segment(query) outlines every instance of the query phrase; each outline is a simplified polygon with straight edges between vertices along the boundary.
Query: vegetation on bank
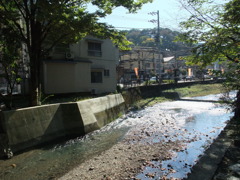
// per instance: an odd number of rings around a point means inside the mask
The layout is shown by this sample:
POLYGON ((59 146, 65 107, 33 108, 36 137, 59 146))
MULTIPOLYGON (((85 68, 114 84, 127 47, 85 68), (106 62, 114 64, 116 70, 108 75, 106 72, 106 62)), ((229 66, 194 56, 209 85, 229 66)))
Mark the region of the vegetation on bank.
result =
MULTIPOLYGON (((133 109, 138 109, 143 108, 147 106, 151 106, 157 103, 161 103, 162 102, 175 100, 177 99, 176 94, 173 93, 176 92, 181 96, 179 97, 187 97, 202 96, 210 94, 216 94, 223 93, 224 89, 222 85, 220 84, 195 84, 197 85, 188 86, 183 88, 179 88, 169 89, 162 92, 161 94, 157 95, 151 95, 147 97, 139 97, 138 100, 135 99, 133 104, 131 105, 133 109)), ((68 94, 66 95, 42 95, 43 98, 41 102, 43 106, 44 105, 58 103, 62 103, 75 102, 89 99, 98 97, 96 96, 91 95, 75 94, 68 94)), ((24 96, 14 96, 13 101, 14 105, 14 109, 22 108, 27 107, 28 103, 27 98, 24 96)), ((127 93, 126 91, 122 93, 124 95, 123 96, 127 93)), ((136 97, 131 97, 134 98, 136 97)))
POLYGON ((203 96, 211 94, 215 94, 224 93, 225 91, 222 85, 220 84, 198 84, 194 85, 182 88, 178 88, 174 89, 166 90, 168 92, 175 92, 179 93, 180 97, 190 97, 203 96))
POLYGON ((172 97, 171 94, 166 96, 165 97, 164 93, 169 92, 177 92, 180 96, 181 97, 190 97, 203 96, 213 94, 218 94, 223 93, 225 92, 223 86, 220 84, 198 84, 190 86, 181 88, 176 88, 163 91, 162 95, 158 96, 143 98, 133 104, 133 109, 139 109, 159 103, 167 101, 171 101, 176 99, 176 98, 173 93, 172 97))
MULTIPOLYGON (((133 107, 138 109, 147 106, 151 106, 157 103, 161 103, 162 102, 175 100, 177 98, 173 95, 169 94, 165 94, 165 93, 172 92, 176 92, 182 97, 187 97, 202 96, 212 94, 216 94, 223 93, 224 91, 223 86, 220 84, 198 84, 194 85, 182 88, 177 88, 165 90, 161 95, 152 97, 144 98, 140 98, 140 100, 135 102, 133 106, 133 107)), ((83 96, 75 94, 73 95, 66 96, 64 97, 59 96, 61 97, 54 96, 46 97, 46 99, 42 104, 60 103, 69 102, 75 102, 93 98, 96 96, 83 96)))

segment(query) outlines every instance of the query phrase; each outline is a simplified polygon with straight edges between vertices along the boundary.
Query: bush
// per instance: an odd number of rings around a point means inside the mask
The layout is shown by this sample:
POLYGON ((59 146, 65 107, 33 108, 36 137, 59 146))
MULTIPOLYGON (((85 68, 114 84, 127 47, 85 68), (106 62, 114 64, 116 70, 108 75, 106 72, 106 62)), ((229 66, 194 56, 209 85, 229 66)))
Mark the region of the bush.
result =
POLYGON ((174 84, 174 80, 164 80, 161 82, 169 84, 174 84))

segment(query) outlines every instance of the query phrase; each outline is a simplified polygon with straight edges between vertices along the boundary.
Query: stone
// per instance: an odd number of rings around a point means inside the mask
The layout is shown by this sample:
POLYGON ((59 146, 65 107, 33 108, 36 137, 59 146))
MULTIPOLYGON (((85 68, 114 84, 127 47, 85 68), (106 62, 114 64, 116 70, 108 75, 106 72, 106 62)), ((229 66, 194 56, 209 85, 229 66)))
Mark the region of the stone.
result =
POLYGON ((231 176, 226 179, 228 180, 240 180, 240 178, 238 178, 234 176, 231 176))
POLYGON ((240 176, 240 164, 235 164, 231 166, 230 165, 229 169, 239 176, 240 176))
POLYGON ((11 164, 11 167, 16 168, 16 164, 11 164))

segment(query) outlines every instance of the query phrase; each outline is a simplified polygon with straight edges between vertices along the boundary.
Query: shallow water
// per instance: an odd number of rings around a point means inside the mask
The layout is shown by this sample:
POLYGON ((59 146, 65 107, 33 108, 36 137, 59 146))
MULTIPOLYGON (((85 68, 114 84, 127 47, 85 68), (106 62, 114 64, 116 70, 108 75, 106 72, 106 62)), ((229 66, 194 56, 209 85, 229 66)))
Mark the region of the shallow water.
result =
MULTIPOLYGON (((154 167, 146 167, 144 171, 136 176, 138 179, 149 179, 145 174, 152 173, 156 179, 163 176, 181 178, 185 177, 190 171, 191 167, 195 164, 199 157, 204 151, 218 135, 225 126, 227 121, 233 115, 220 105, 207 102, 200 102, 176 101, 158 104, 140 111, 135 112, 131 112, 111 123, 101 129, 82 137, 70 140, 61 144, 45 147, 41 149, 35 149, 13 157, 11 160, 4 161, 0 161, 0 179, 29 179, 33 180, 40 179, 53 179, 62 175, 70 170, 85 160, 98 154, 109 148, 119 141, 123 140, 132 143, 152 143, 174 141, 181 140, 184 145, 184 149, 173 151, 174 156, 169 160, 161 162, 153 162, 154 167), (136 138, 141 134, 145 134, 140 138, 136 138)), ((218 96, 212 95, 205 97, 201 97, 201 99, 215 100, 218 96)))
MULTIPOLYGON (((166 110, 165 112, 171 114, 176 123, 175 126, 179 127, 178 131, 174 130, 174 131, 169 130, 168 139, 173 140, 171 141, 183 140, 185 145, 184 150, 174 152, 174 156, 169 160, 158 162, 153 161, 154 166, 149 166, 145 167, 144 171, 136 176, 137 178, 142 180, 149 179, 148 174, 154 175, 154 179, 158 179, 164 176, 167 178, 177 178, 182 179, 187 177, 187 174, 191 172, 191 167, 197 162, 199 158, 210 145, 213 141, 219 134, 233 114, 225 109, 221 105, 207 102, 198 102, 176 101, 174 102, 169 102, 156 105, 154 108, 158 108, 162 110, 166 110), (185 133, 179 132, 180 131, 185 131, 185 133)), ((212 100, 218 100, 219 96, 215 96, 211 95, 211 96, 202 97, 198 98, 193 98, 191 99, 212 100)))

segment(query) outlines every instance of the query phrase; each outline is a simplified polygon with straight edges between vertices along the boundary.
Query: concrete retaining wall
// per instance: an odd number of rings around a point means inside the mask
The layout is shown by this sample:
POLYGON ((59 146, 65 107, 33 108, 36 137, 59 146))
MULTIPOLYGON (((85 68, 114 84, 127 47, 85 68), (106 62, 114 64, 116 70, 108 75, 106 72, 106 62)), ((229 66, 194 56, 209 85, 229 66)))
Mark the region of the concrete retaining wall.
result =
POLYGON ((1 121, 4 133, 8 134, 7 135, 9 145, 13 152, 25 149, 29 147, 50 141, 60 138, 68 136, 79 136, 84 134, 95 130, 100 128, 108 123, 117 117, 119 113, 124 112, 124 100, 121 94, 114 95, 110 95, 103 97, 87 100, 74 103, 68 103, 48 105, 43 106, 20 109, 11 111, 6 111, 2 112, 1 117, 1 121))

